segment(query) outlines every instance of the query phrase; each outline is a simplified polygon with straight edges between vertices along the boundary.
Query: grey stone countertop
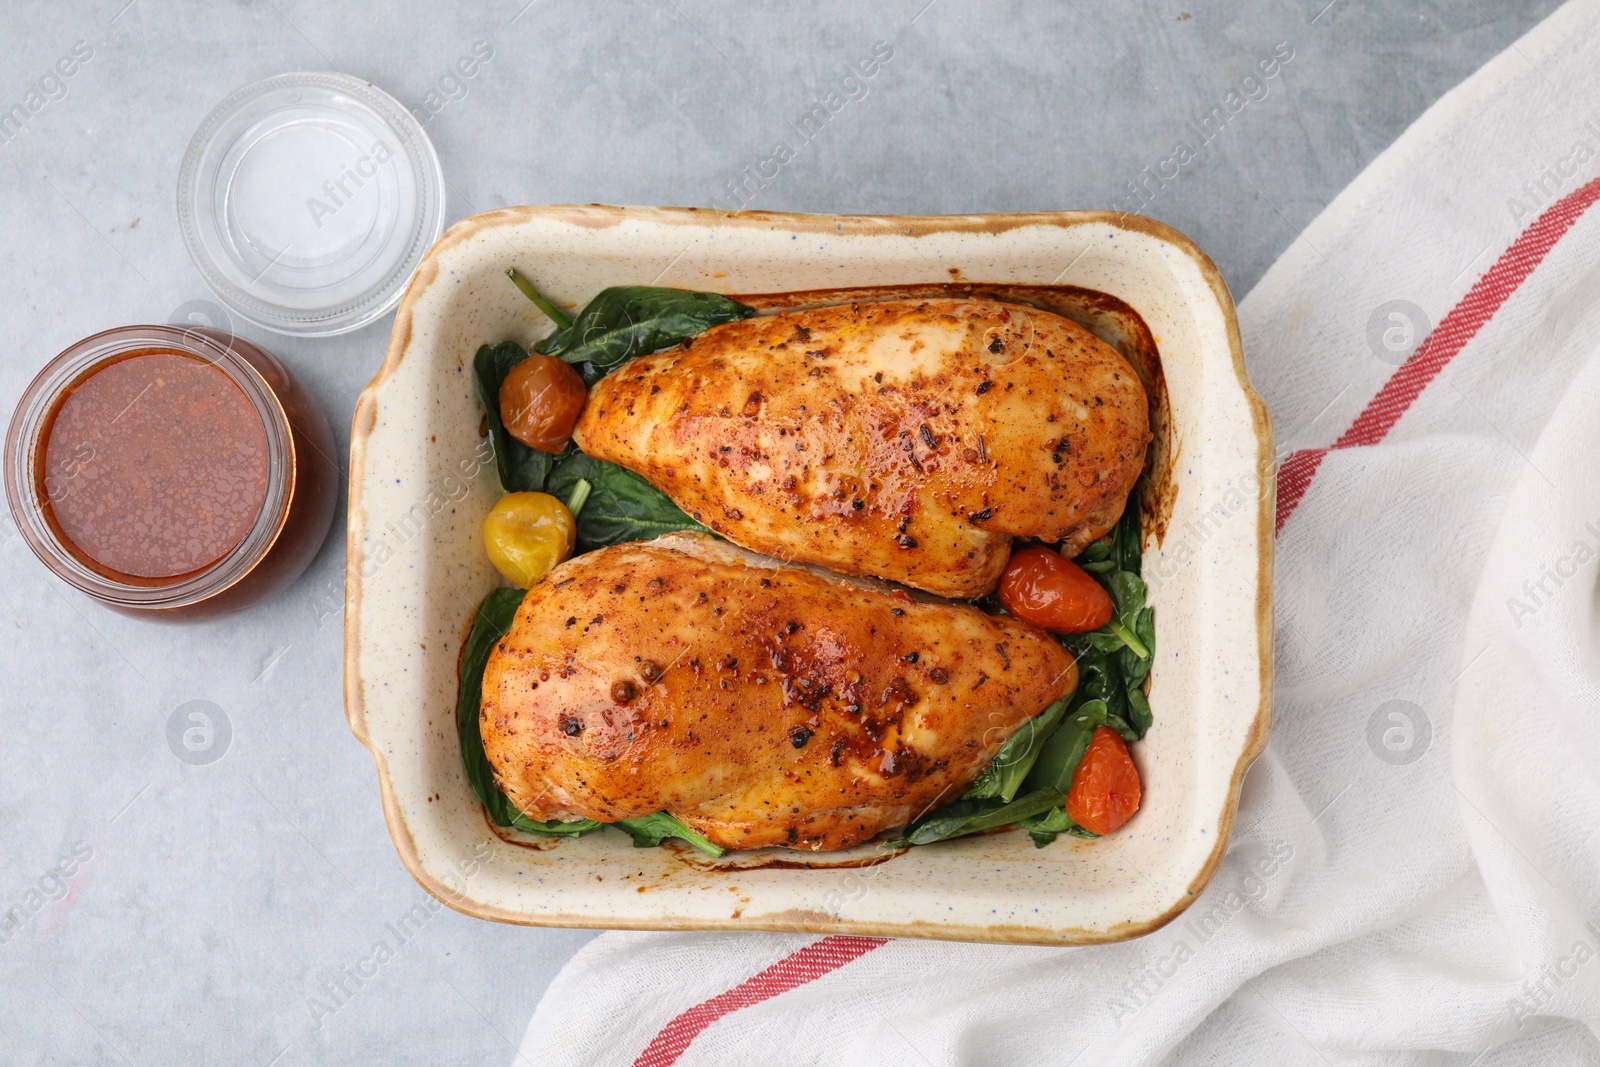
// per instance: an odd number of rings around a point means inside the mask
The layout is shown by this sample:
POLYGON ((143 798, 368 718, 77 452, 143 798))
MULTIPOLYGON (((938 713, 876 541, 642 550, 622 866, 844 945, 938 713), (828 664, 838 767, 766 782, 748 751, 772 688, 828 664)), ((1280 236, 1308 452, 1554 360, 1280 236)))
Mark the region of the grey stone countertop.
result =
MULTIPOLYGON (((448 183, 447 220, 504 205, 557 202, 739 206, 836 213, 948 213, 1115 207, 1157 216, 1196 239, 1241 297, 1326 203, 1432 102, 1551 11, 1552 0, 1289 0, 1033 3, 972 0, 742 4, 697 0, 484 0, 478 3, 126 0, 49 4, 0 5, 0 110, 23 104, 28 122, 0 126, 0 404, 7 413, 39 366, 79 337, 119 324, 167 321, 189 301, 210 299, 177 232, 174 189, 179 162, 197 124, 231 89, 281 71, 338 69, 370 80, 425 116, 448 183), (839 106, 818 135, 798 146, 791 125, 831 92, 839 106), (893 53, 870 80, 843 81, 878 41, 893 53), (742 177, 783 142, 793 153, 761 186, 742 177), (50 73, 82 41, 93 53, 65 80, 50 73), (475 49, 491 53, 467 79, 455 64, 475 49), (1275 52, 1283 61, 1270 79, 1256 73, 1275 52)), ((372 760, 347 729, 341 695, 343 510, 318 559, 288 594, 220 622, 163 627, 111 614, 53 579, 0 517, 0 914, 0 984, 0 1062, 22 1063, 480 1063, 509 1061, 542 989, 591 933, 498 926, 440 908, 402 942, 388 925, 428 898, 401 865, 385 829, 372 760), (211 701, 232 730, 221 757, 204 765, 176 759, 167 728, 180 704, 211 701)), ((343 453, 355 397, 380 364, 393 316, 341 338, 297 339, 241 329, 291 366, 326 409, 343 453)))

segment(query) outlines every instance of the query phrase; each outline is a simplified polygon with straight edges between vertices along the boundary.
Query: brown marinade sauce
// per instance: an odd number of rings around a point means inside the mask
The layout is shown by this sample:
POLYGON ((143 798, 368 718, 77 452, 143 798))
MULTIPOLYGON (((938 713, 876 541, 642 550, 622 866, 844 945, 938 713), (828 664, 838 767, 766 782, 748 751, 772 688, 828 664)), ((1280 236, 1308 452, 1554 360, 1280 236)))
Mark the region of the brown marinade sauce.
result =
POLYGON ((266 431, 252 403, 226 373, 204 360, 172 350, 148 349, 131 353, 94 369, 65 392, 48 417, 36 470, 38 500, 57 535, 85 565, 113 580, 142 585, 166 585, 204 570, 234 551, 256 522, 268 494, 269 462, 266 431))

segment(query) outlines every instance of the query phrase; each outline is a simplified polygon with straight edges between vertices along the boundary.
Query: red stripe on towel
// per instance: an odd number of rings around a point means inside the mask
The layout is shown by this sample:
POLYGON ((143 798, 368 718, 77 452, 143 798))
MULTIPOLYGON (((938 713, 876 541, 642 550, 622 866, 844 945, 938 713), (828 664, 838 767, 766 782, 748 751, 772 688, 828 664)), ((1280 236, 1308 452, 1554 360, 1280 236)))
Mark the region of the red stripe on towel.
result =
MULTIPOLYGON (((1331 448, 1338 449, 1373 445, 1382 441, 1414 401, 1511 296, 1600 195, 1600 179, 1594 179, 1554 204, 1528 226, 1471 288, 1388 381, 1331 448)), ((1300 450, 1287 457, 1279 472, 1276 523, 1278 532, 1299 504, 1330 448, 1300 450)))
POLYGON ((821 939, 770 966, 739 985, 680 1014, 664 1027, 634 1062, 634 1067, 670 1067, 697 1036, 716 1020, 734 1011, 757 1004, 819 978, 887 943, 888 938, 856 936, 829 936, 821 939))

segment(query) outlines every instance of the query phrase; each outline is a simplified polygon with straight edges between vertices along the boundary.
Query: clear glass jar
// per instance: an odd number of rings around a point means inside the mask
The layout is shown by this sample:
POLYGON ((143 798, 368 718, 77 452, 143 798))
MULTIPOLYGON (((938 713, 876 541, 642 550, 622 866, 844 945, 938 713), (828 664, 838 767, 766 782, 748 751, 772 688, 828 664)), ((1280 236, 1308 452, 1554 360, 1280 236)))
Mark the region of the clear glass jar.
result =
POLYGON ((4 461, 6 494, 16 526, 33 552, 57 577, 114 610, 142 617, 173 621, 215 616, 240 609, 282 591, 304 571, 327 536, 336 505, 340 473, 330 425, 303 388, 273 356, 249 341, 215 329, 150 325, 115 328, 81 340, 52 360, 24 391, 7 432, 4 461), (52 510, 45 454, 53 422, 70 393, 110 365, 137 355, 174 353, 203 361, 225 374, 246 398, 264 432, 266 459, 265 491, 259 511, 239 542, 217 559, 193 571, 168 578, 139 578, 102 565, 67 537, 52 510))

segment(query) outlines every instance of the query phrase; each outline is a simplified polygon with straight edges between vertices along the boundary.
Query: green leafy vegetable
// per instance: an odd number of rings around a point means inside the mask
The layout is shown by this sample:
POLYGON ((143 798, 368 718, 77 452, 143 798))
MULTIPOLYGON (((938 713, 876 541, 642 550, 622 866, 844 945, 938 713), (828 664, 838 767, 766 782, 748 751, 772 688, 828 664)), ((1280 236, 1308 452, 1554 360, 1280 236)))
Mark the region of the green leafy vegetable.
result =
POLYGON ((1065 796, 1070 790, 1073 776, 1087 749, 1096 729, 1107 724, 1107 704, 1098 698, 1083 701, 1068 714, 1047 741, 1025 783, 1028 788, 1036 790, 1051 789, 1063 795, 1063 805, 1031 819, 1018 820, 1028 830, 1037 848, 1049 844, 1059 832, 1071 832, 1076 825, 1064 811, 1065 796))
POLYGON ((1154 610, 1145 605, 1146 587, 1138 573, 1141 562, 1140 532, 1137 505, 1130 504, 1109 538, 1095 543, 1079 557, 1080 566, 1094 567, 1091 573, 1108 589, 1116 605, 1113 620, 1103 629, 1063 640, 1077 658, 1080 674, 1079 696, 1106 701, 1108 709, 1107 722, 1129 743, 1142 738, 1154 721, 1143 686, 1153 664, 1155 644, 1154 610))
POLYGON ((1074 823, 1064 807, 1053 808, 1041 815, 1020 819, 1018 824, 1028 831, 1036 847, 1044 847, 1053 842, 1058 834, 1063 832, 1078 837, 1092 839, 1100 836, 1074 823))
POLYGON ((569 822, 536 822, 521 814, 497 786, 482 743, 479 719, 483 672, 492 649, 509 629, 524 595, 523 589, 500 588, 490 593, 477 609, 471 630, 463 648, 458 696, 458 733, 465 772, 469 783, 490 817, 497 825, 511 827, 525 832, 550 836, 575 836, 597 829, 603 824, 593 820, 569 822))
POLYGON ((1019 821, 1019 825, 1026 829, 1037 848, 1042 848, 1053 842, 1060 832, 1068 832, 1076 825, 1067 814, 1064 807, 1058 807, 1041 814, 1019 821))
POLYGON ((1106 575, 1118 569, 1119 560, 1113 557, 1113 546, 1109 540, 1102 539, 1091 543, 1074 561, 1082 568, 1094 575, 1106 575))
POLYGON ((574 492, 579 482, 589 482, 591 489, 580 512, 576 513, 577 525, 576 551, 580 553, 624 542, 652 539, 668 532, 705 529, 640 476, 620 466, 575 451, 560 461, 546 483, 546 491, 563 498, 574 492))
POLYGON ((716 858, 724 855, 725 851, 668 813, 660 812, 654 814, 633 819, 621 820, 611 824, 629 833, 633 838, 635 847, 655 847, 668 838, 676 838, 686 841, 701 851, 716 858))
POLYGON ((1079 673, 1079 684, 1073 699, 1079 702, 1096 699, 1104 701, 1107 706, 1107 724, 1118 730, 1127 742, 1138 739, 1129 722, 1126 691, 1119 666, 1113 657, 1086 643, 1074 647, 1070 642, 1068 647, 1074 653, 1079 673))
POLYGON ((977 799, 997 797, 1004 802, 1011 802, 1032 767, 1045 741, 1059 722, 1069 703, 1071 697, 1063 697, 1024 724, 1008 739, 963 797, 977 799))
POLYGON ((482 675, 493 646, 509 628, 524 594, 521 590, 502 588, 491 592, 477 609, 470 632, 462 651, 458 699, 458 731, 465 770, 469 783, 497 825, 511 825, 510 803, 497 787, 482 743, 479 720, 482 675))
POLYGON ((486 410, 488 426, 500 481, 506 492, 536 492, 545 490, 545 482, 559 457, 531 448, 511 436, 505 429, 500 416, 499 391, 511 369, 527 358, 527 352, 515 342, 505 341, 498 344, 481 346, 473 361, 474 380, 478 395, 486 410))
POLYGON ((1115 610, 1112 619, 1101 629, 1073 638, 1108 653, 1122 652, 1130 666, 1151 659, 1152 652, 1141 633, 1141 629, 1153 639, 1153 609, 1145 607, 1146 585, 1136 573, 1118 570, 1103 579, 1099 574, 1094 575, 1106 587, 1114 602, 1115 610))
POLYGON ((1127 626, 1139 637, 1139 648, 1128 641, 1119 653, 1119 660, 1127 685, 1141 684, 1147 676, 1151 667, 1155 643, 1153 609, 1143 606, 1144 589, 1141 582, 1139 600, 1140 606, 1127 626))
POLYGON ((1023 785, 1030 790, 1053 788, 1065 795, 1070 789, 1073 774, 1086 751, 1095 729, 1106 724, 1106 703, 1101 700, 1088 700, 1071 710, 1046 741, 1023 785))
MULTIPOLYGON (((594 297, 574 321, 543 339, 535 347, 538 352, 558 357, 575 366, 586 383, 590 385, 627 360, 674 345, 698 335, 713 326, 754 316, 756 310, 719 294, 649 286, 626 286, 607 288, 594 297)), ((545 300, 539 304, 549 314, 545 300)))
POLYGON ((1086 643, 1080 644, 1069 642, 1068 647, 1075 654, 1079 671, 1079 685, 1075 699, 1101 699, 1107 704, 1107 725, 1113 727, 1128 743, 1141 739, 1153 721, 1149 704, 1142 688, 1143 677, 1148 673, 1149 661, 1128 655, 1143 668, 1130 679, 1119 654, 1107 654, 1086 643))
POLYGON ((1149 659, 1150 651, 1137 636, 1137 622, 1141 613, 1148 610, 1144 606, 1147 589, 1140 575, 1126 571, 1117 571, 1111 574, 1107 584, 1115 603, 1115 614, 1104 630, 1118 639, 1123 647, 1140 659, 1149 659))
POLYGON ((580 836, 601 828, 607 824, 591 819, 583 819, 563 822, 558 820, 540 821, 531 820, 517 811, 508 825, 512 828, 527 833, 544 836, 580 836))
POLYGON ((1008 803, 1002 803, 992 799, 980 800, 960 800, 939 809, 910 825, 904 838, 886 843, 886 848, 901 848, 913 845, 921 845, 1005 826, 1031 816, 1039 815, 1065 803, 1064 794, 1052 789, 1041 789, 1027 794, 1008 803))
POLYGON ((1127 720, 1136 735, 1135 739, 1141 739, 1153 723, 1153 713, 1145 693, 1140 687, 1132 686, 1126 692, 1128 707, 1127 720))

